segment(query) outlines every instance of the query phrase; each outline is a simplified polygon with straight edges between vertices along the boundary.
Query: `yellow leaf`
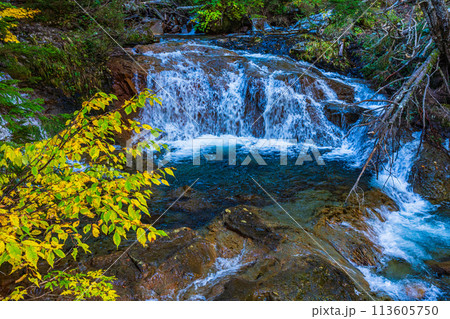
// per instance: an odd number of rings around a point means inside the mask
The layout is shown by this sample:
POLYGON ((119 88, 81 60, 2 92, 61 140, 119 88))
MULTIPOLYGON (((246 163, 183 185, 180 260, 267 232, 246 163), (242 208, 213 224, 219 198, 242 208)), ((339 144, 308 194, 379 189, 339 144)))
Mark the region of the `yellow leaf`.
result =
POLYGON ((93 236, 97 238, 99 236, 100 232, 97 226, 96 225, 92 225, 95 227, 92 228, 92 232, 93 236))

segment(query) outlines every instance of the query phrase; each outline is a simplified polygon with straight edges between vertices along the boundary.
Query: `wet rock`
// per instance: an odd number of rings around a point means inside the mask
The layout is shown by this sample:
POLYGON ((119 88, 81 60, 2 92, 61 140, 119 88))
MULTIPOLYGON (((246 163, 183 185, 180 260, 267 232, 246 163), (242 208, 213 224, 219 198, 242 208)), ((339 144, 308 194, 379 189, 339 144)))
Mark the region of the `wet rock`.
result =
POLYGON ((196 279, 203 277, 212 266, 217 256, 215 250, 213 243, 203 239, 199 239, 188 245, 182 248, 163 262, 153 273, 145 278, 139 284, 141 299, 148 299, 157 296, 164 298, 165 296, 169 297, 173 292, 185 288, 191 282, 196 279))
MULTIPOLYGON (((111 57, 108 63, 108 68, 110 69, 113 81, 113 92, 118 98, 120 104, 136 95, 137 91, 144 89, 146 77, 145 71, 141 70, 135 61, 126 55, 120 54, 120 55, 111 57), (137 83, 140 87, 135 87, 137 83)), ((146 65, 145 61, 139 57, 135 57, 139 64, 146 65)))
POLYGON ((421 148, 419 157, 414 164, 411 170, 409 181, 413 185, 413 190, 421 195, 433 204, 450 205, 450 158, 447 151, 433 146, 426 142, 421 148))
POLYGON ((427 288, 422 284, 418 283, 416 284, 412 284, 406 287, 405 290, 405 294, 410 298, 416 300, 421 300, 425 297, 427 290, 427 288))
MULTIPOLYGON (((355 92, 353 87, 349 85, 327 78, 326 77, 325 81, 336 94, 339 99, 347 103, 353 103, 355 100, 355 92)), ((358 107, 350 106, 348 106, 348 110, 358 113, 362 110, 358 107)))
POLYGON ((443 261, 438 261, 432 260, 426 261, 426 264, 435 272, 440 275, 450 275, 450 258, 449 260, 443 261))
POLYGON ((342 207, 326 207, 319 211, 318 215, 322 215, 322 219, 318 223, 315 228, 315 233, 329 241, 337 251, 356 264, 367 266, 375 266, 381 257, 381 249, 374 242, 369 239, 370 233, 365 222, 361 219, 363 214, 359 208, 355 207, 346 208, 342 207))
POLYGON ((283 300, 364 300, 368 297, 358 293, 355 290, 354 282, 339 268, 333 265, 328 261, 320 257, 314 256, 300 257, 277 271, 270 268, 264 272, 264 276, 255 280, 248 279, 243 276, 229 281, 224 287, 223 293, 218 296, 215 300, 255 300, 260 301, 283 300))
POLYGON ((154 35, 163 35, 164 33, 163 21, 158 19, 149 19, 147 23, 148 27, 154 35))
POLYGON ((369 266, 373 266, 377 265, 381 257, 381 248, 374 241, 374 231, 367 222, 368 219, 374 219, 383 222, 382 210, 396 210, 397 208, 393 200, 378 190, 371 190, 364 193, 364 198, 358 199, 352 196, 348 202, 348 206, 327 206, 320 209, 317 214, 318 220, 314 229, 317 235, 328 240, 334 248, 338 251, 345 257, 358 265, 369 266))
MULTIPOLYGON (((384 208, 393 211, 398 210, 399 208, 393 199, 378 189, 371 189, 358 196, 360 197, 351 196, 347 199, 348 192, 344 192, 341 198, 341 201, 344 202, 348 200, 347 202, 349 206, 357 206, 362 208, 366 208, 370 209, 370 212, 375 213, 378 209, 384 208)), ((367 214, 367 210, 362 212, 363 214, 367 214)), ((380 218, 382 216, 377 216, 380 218)))
POLYGON ((223 217, 224 225, 229 229, 238 233, 245 237, 258 241, 272 248, 276 248, 281 240, 283 238, 273 230, 275 229, 270 227, 263 221, 259 215, 259 209, 249 206, 239 206, 225 210, 223 217))
MULTIPOLYGON (((83 270, 103 268, 113 265, 108 271, 118 279, 113 283, 122 300, 172 300, 177 299, 184 300, 202 298, 208 300, 362 300, 365 296, 357 293, 360 289, 341 269, 323 256, 322 249, 329 251, 339 263, 351 270, 359 284, 367 288, 367 284, 361 274, 336 253, 332 251, 332 247, 323 242, 320 250, 314 248, 314 243, 309 236, 295 225, 279 223, 278 217, 256 207, 241 205, 226 210, 205 228, 199 231, 183 228, 168 232, 168 237, 159 238, 145 247, 134 245, 127 253, 117 252, 102 256, 97 256, 84 263, 83 270)), ((174 191, 173 196, 185 192, 188 197, 195 197, 197 192, 187 186, 174 191)))
POLYGON ((199 212, 210 209, 214 207, 214 205, 208 201, 208 197, 207 195, 193 189, 188 186, 184 186, 177 189, 169 193, 169 197, 174 200, 178 200, 172 205, 171 209, 191 213, 199 212))
POLYGON ((227 200, 228 200, 239 203, 261 206, 268 201, 264 198, 258 195, 252 194, 239 194, 234 196, 227 198, 227 200))
POLYGON ((346 128, 355 123, 360 119, 365 109, 358 107, 344 104, 334 103, 327 103, 324 107, 325 114, 328 119, 334 124, 342 128, 346 128))
POLYGON ((391 280, 401 280, 409 276, 419 275, 416 269, 409 263, 405 260, 400 258, 394 258, 383 264, 383 269, 379 274, 391 280))

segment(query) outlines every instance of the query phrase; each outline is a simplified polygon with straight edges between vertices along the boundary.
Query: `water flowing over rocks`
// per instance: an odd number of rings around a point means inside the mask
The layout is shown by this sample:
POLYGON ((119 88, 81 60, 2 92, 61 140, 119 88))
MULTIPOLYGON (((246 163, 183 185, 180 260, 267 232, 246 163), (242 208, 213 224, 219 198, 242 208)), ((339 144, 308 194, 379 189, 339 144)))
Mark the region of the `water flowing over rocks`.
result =
MULTIPOLYGON (((295 61, 273 44, 279 36, 243 37, 236 35, 223 38, 205 38, 193 40, 177 38, 154 44, 137 46, 128 51, 140 66, 135 65, 129 57, 117 55, 110 61, 119 98, 125 99, 146 88, 156 91, 163 105, 148 106, 139 113, 130 116, 164 131, 161 141, 168 142, 178 179, 172 189, 155 196, 153 218, 159 218, 160 228, 169 230, 169 238, 158 239, 147 248, 133 247, 117 266, 133 269, 130 274, 118 269, 116 286, 124 292, 123 299, 190 300, 359 300, 369 298, 363 290, 370 291, 377 298, 408 300, 436 300, 445 295, 445 263, 437 265, 430 261, 445 262, 445 256, 424 244, 431 240, 437 248, 447 237, 447 229, 439 214, 429 214, 436 208, 413 192, 408 180, 416 187, 409 175, 420 139, 415 135, 399 151, 400 161, 390 170, 384 168, 377 176, 364 175, 357 198, 346 197, 372 144, 363 126, 347 132, 352 125, 357 125, 366 110, 377 108, 380 104, 360 101, 385 98, 376 94, 362 81, 319 69, 306 62, 295 61), (193 168, 191 159, 194 140, 202 139, 237 140, 239 165, 227 167, 228 159, 193 168), (264 146, 268 141, 281 139, 300 142, 288 145, 289 160, 297 156, 305 140, 312 139, 323 155, 326 166, 281 166, 275 148, 264 146), (244 153, 253 148, 261 151, 270 166, 242 165, 244 153), (249 179, 254 175, 293 216, 298 225, 249 179), (201 181, 193 188, 184 185, 191 185, 199 176, 201 181)), ((414 178, 426 180, 425 173, 418 172, 414 178)))
POLYGON ((361 266, 376 266, 382 257, 382 248, 373 241, 376 236, 373 229, 369 225, 368 220, 373 219, 383 222, 384 218, 379 212, 380 209, 391 210, 397 209, 397 205, 387 196, 381 192, 376 190, 372 190, 364 193, 364 198, 356 199, 354 196, 345 207, 323 207, 317 214, 319 219, 315 227, 316 232, 328 240, 333 246, 338 251, 349 260, 355 264, 361 266))
MULTIPOLYGON (((113 86, 121 101, 146 87, 158 92, 164 107, 149 107, 143 110, 142 118, 160 128, 172 139, 185 139, 207 134, 219 135, 226 134, 272 138, 294 138, 298 140, 312 138, 319 144, 336 145, 342 137, 341 132, 333 123, 337 123, 335 113, 329 105, 334 103, 334 110, 339 104, 355 102, 356 97, 355 86, 326 76, 319 70, 287 58, 238 52, 214 46, 191 42, 177 41, 143 46, 138 46, 129 51, 140 66, 138 66, 127 56, 110 58, 110 67, 114 79, 113 86), (183 123, 183 129, 177 129, 169 123, 183 123)), ((343 110, 350 125, 357 120, 357 112, 343 110)))
POLYGON ((331 246, 311 233, 310 236, 295 226, 282 225, 267 213, 256 207, 243 205, 227 209, 214 221, 202 230, 197 231, 187 228, 182 228, 169 232, 167 237, 158 239, 146 248, 134 246, 121 258, 122 251, 101 257, 95 257, 85 263, 85 267, 105 268, 118 259, 109 272, 118 278, 114 284, 124 300, 146 300, 150 299, 167 300, 181 299, 222 300, 363 300, 369 298, 360 288, 368 289, 368 285, 358 271, 335 251, 331 246), (335 259, 330 260, 323 248, 335 259), (319 248, 312 238, 321 243, 319 248))

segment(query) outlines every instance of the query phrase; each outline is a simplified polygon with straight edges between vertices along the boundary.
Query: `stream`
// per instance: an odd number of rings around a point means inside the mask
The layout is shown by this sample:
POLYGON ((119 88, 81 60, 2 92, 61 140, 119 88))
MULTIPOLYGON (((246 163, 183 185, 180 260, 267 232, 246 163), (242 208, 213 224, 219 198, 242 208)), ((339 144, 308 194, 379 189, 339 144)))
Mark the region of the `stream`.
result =
MULTIPOLYGON (((148 106, 140 113, 139 120, 164 131, 158 142, 167 144, 170 150, 155 156, 155 161, 176 169, 170 188, 159 191, 151 205, 157 228, 168 230, 186 227, 202 231, 226 209, 240 204, 251 205, 262 209, 276 219, 301 231, 293 219, 303 228, 331 243, 331 247, 339 246, 340 239, 321 234, 317 224, 322 207, 343 207, 347 195, 357 178, 372 143, 365 128, 348 129, 360 121, 354 112, 335 112, 340 106, 372 98, 375 94, 364 81, 321 70, 305 62, 299 62, 285 56, 226 49, 218 46, 207 39, 166 38, 139 54, 144 56, 149 74, 146 83, 137 83, 137 87, 144 86, 157 92, 163 105, 148 106), (177 198, 180 190, 189 185, 199 195, 186 200, 177 198)), ((445 207, 434 206, 413 192, 408 179, 420 142, 420 134, 415 133, 398 152, 393 168, 386 167, 377 176, 367 172, 360 182, 360 193, 380 191, 396 204, 371 203, 371 197, 366 198, 365 204, 376 214, 364 217, 362 236, 379 248, 380 257, 373 263, 356 262, 342 252, 328 252, 345 257, 353 269, 362 275, 374 296, 381 298, 385 296, 397 300, 435 300, 448 299, 450 292, 448 279, 434 275, 425 261, 447 257, 450 252, 450 222, 445 207)), ((207 291, 218 282, 237 275, 246 262, 241 254, 230 258, 218 258, 207 275, 192 282, 172 297, 180 299, 208 299, 207 291)), ((361 109, 376 109, 380 104, 367 102, 359 104, 361 109)), ((356 229, 351 224, 343 221, 335 225, 340 229, 356 229)), ((382 99, 382 95, 375 95, 375 99, 382 99)))

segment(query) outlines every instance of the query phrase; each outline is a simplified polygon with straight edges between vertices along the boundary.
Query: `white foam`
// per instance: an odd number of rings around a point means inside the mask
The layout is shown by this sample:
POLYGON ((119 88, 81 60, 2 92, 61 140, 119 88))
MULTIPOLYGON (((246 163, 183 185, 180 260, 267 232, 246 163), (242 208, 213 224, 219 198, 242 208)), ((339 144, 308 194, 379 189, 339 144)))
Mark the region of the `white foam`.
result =
POLYGON ((435 285, 415 279, 409 278, 396 281, 390 280, 382 276, 376 274, 367 267, 359 267, 360 271, 362 272, 369 284, 372 291, 383 292, 397 300, 402 300, 406 301, 411 300, 431 300, 429 301, 437 300, 442 294, 439 289, 435 285), (417 292, 417 298, 414 298, 414 289, 424 290, 424 296, 420 296, 420 292, 417 292), (413 291, 408 294, 408 289, 413 291))
POLYGON ((214 270, 205 277, 206 278, 199 279, 195 281, 182 290, 177 294, 177 300, 182 300, 185 298, 185 294, 189 292, 190 298, 189 296, 188 300, 206 300, 205 296, 198 292, 203 288, 208 287, 212 287, 218 283, 223 279, 227 277, 235 274, 247 264, 242 261, 245 255, 245 243, 242 251, 236 256, 232 258, 225 258, 219 257, 217 258, 213 267, 214 270))
MULTIPOLYGON (((444 249, 449 247, 450 237, 450 228, 448 223, 437 215, 433 214, 435 207, 419 195, 413 192, 412 187, 408 182, 409 174, 414 163, 420 141, 420 135, 415 133, 414 140, 404 145, 396 155, 397 159, 390 170, 388 167, 378 175, 378 179, 374 178, 373 182, 375 186, 379 187, 396 202, 399 207, 399 211, 380 210, 386 221, 372 220, 368 222, 376 234, 375 240, 382 248, 385 261, 395 258, 406 261, 416 269, 425 269, 424 261, 432 258, 431 251, 437 247, 444 249)), ((381 290, 399 299, 406 299, 404 292, 407 286, 413 284, 410 280, 404 279, 394 282, 375 274, 368 268, 362 268, 367 280, 375 290, 381 290)), ((423 279, 420 284, 425 287, 430 299, 435 299, 440 293, 438 288, 423 279)))

